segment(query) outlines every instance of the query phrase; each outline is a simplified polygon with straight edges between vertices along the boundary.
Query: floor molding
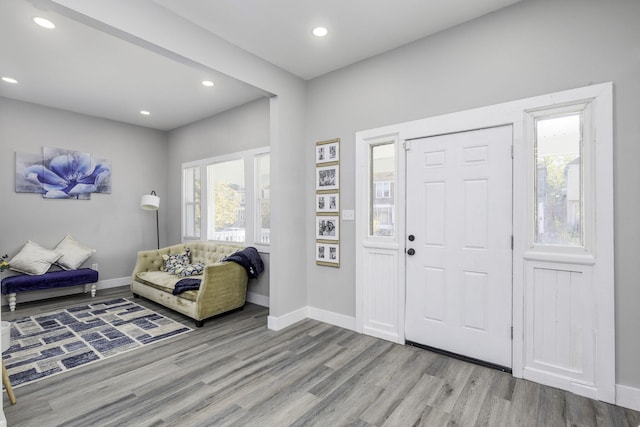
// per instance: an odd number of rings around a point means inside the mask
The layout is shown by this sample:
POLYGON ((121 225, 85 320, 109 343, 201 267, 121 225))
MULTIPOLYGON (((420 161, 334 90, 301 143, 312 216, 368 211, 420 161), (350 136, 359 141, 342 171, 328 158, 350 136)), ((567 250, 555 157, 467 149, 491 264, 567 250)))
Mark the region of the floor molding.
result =
POLYGON ((299 309, 279 317, 273 316, 268 316, 268 328, 277 331, 285 328, 307 318, 319 321, 353 331, 355 331, 355 318, 348 316, 328 311, 313 307, 306 306, 299 309))
POLYGON ((630 409, 640 411, 640 388, 636 388, 628 386, 620 385, 616 385, 616 405, 630 409))
POLYGON ((277 331, 284 329, 298 322, 308 318, 308 313, 307 307, 304 307, 294 311, 278 317, 269 315, 267 321, 268 325, 268 329, 272 330, 277 331))
POLYGON ((313 307, 307 307, 307 317, 316 320, 336 326, 353 331, 355 331, 356 324, 355 317, 348 316, 325 310, 313 307))
POLYGON ((266 296, 252 292, 247 292, 246 299, 247 302, 259 305, 265 307, 269 307, 269 302, 270 304, 269 298, 270 297, 266 296))

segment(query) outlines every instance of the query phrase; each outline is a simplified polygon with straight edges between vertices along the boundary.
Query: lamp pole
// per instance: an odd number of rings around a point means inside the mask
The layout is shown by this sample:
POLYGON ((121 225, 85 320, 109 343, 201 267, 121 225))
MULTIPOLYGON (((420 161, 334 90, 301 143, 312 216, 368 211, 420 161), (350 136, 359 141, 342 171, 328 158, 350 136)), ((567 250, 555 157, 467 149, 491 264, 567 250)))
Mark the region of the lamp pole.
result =
POLYGON ((142 209, 147 210, 155 210, 156 216, 156 226, 157 244, 157 248, 160 249, 159 232, 159 212, 160 198, 157 196, 155 191, 151 191, 150 195, 145 195, 142 197, 140 205, 142 209))
POLYGON ((156 209, 156 219, 157 237, 157 248, 160 249, 159 234, 159 216, 158 211, 159 213, 159 209, 160 208, 156 209))

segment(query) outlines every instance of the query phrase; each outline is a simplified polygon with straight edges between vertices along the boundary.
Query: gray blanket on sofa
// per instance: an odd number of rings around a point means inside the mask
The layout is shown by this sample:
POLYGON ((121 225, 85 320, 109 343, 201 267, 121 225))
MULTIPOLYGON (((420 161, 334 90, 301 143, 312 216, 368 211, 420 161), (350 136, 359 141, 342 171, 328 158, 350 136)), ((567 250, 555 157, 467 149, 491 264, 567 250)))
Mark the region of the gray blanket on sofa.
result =
POLYGON ((230 261, 235 262, 244 267, 247 273, 250 278, 257 278, 264 270, 264 264, 256 248, 252 247, 247 247, 224 258, 224 261, 230 261))
POLYGON ((191 278, 185 278, 180 280, 176 283, 174 288, 172 292, 173 295, 177 295, 183 292, 191 290, 198 290, 200 287, 201 279, 191 278))

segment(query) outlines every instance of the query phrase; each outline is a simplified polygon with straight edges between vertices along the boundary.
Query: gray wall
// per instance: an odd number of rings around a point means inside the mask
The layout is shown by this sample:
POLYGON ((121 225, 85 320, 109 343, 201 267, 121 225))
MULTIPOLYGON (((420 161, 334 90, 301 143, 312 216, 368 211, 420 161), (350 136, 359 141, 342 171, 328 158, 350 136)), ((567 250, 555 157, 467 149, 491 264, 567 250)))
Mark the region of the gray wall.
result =
MULTIPOLYGON (((260 147, 269 146, 270 137, 269 132, 269 100, 264 98, 206 119, 179 128, 169 132, 168 138, 169 178, 167 195, 169 223, 168 238, 170 242, 178 244, 181 240, 181 187, 182 179, 181 168, 183 163, 260 147)), ((269 254, 261 253, 267 269, 259 278, 249 282, 249 291, 265 296, 269 296, 269 254)))
MULTIPOLYGON (((66 234, 70 234, 80 242, 98 251, 86 264, 99 263, 100 280, 128 277, 133 269, 137 250, 156 248, 156 233, 155 214, 138 208, 142 194, 166 188, 167 140, 165 133, 144 128, 8 99, 0 96, 0 145, 2 152, 0 159, 0 228, 0 252, 14 256, 28 239, 35 241, 46 247, 53 248, 66 234), (40 154, 43 146, 88 152, 95 157, 112 161, 112 194, 92 194, 90 200, 60 200, 44 199, 36 193, 15 193, 15 152, 40 154)), ((161 200, 161 245, 166 244, 166 202, 161 200)))
MULTIPOLYGON (((307 305, 352 316, 355 312, 354 223, 342 222, 342 268, 335 269, 315 267, 313 252, 313 144, 320 140, 342 137, 342 209, 354 209, 354 133, 360 130, 607 81, 615 82, 615 161, 617 352, 618 383, 640 387, 640 368, 636 363, 640 349, 635 329, 640 322, 640 314, 634 307, 640 299, 640 288, 636 284, 640 266, 636 260, 640 229, 636 214, 640 205, 639 181, 640 169, 635 166, 640 144, 640 80, 640 31, 636 22, 640 12, 638 0, 601 1, 597 0, 526 0, 514 6, 304 84, 301 80, 233 46, 206 31, 175 18, 154 3, 106 2, 99 0, 51 0, 132 35, 277 95, 270 99, 270 138, 272 151, 273 229, 271 284, 271 316, 280 316, 307 305), (306 198, 304 206, 292 206, 291 201, 306 198)), ((134 210, 140 193, 161 181, 163 170, 144 167, 143 182, 135 191, 134 210)), ((167 239, 175 241, 180 229, 174 213, 169 213, 171 224, 167 239)), ((6 244, 4 234, 1 243, 17 249, 16 237, 6 244)), ((3 181, 0 196, 6 195, 9 184, 3 181)), ((3 206, 16 199, 2 197, 3 206)), ((1 158, 3 170, 12 163, 1 158)), ((153 246, 152 239, 140 246, 153 246)), ((8 143, 2 133, 3 148, 8 143)), ((140 224, 149 218, 139 217, 140 224)))
POLYGON ((307 286, 303 281, 306 276, 306 252, 302 249, 308 244, 306 223, 308 215, 302 203, 298 208, 291 206, 291 201, 304 198, 306 194, 305 179, 307 166, 304 160, 306 147, 303 140, 305 115, 306 85, 304 81, 247 52, 240 49, 203 28, 193 25, 186 20, 178 19, 170 12, 154 2, 105 2, 101 0, 43 0, 45 6, 50 3, 72 9, 70 15, 91 25, 112 29, 130 41, 159 49, 224 73, 275 95, 269 101, 270 111, 271 183, 273 189, 271 193, 272 203, 270 283, 270 319, 276 319, 307 305, 307 286))
MULTIPOLYGON (((356 131, 417 119, 609 81, 615 83, 614 118, 615 215, 616 223, 615 245, 617 373, 618 384, 640 387, 640 341, 637 334, 640 312, 637 308, 640 297, 640 264, 637 260, 640 225, 636 215, 640 208, 640 169, 637 164, 640 153, 640 24, 640 2, 633 0, 600 1, 596 0, 526 0, 515 5, 371 59, 313 80, 309 83, 306 128, 306 139, 308 235, 313 236, 313 145, 317 141, 341 137, 341 209, 354 209, 354 135, 356 131)), ((340 270, 315 266, 311 237, 307 246, 308 305, 351 316, 355 315, 354 222, 341 221, 341 266, 340 270)))

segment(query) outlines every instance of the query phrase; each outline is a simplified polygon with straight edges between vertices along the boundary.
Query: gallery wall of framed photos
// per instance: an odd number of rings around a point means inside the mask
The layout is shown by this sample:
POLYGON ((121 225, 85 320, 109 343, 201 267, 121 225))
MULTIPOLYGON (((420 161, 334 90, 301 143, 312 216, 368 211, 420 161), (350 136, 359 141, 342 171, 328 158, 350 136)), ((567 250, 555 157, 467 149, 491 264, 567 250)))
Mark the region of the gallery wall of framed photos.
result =
POLYGON ((315 244, 316 264, 326 266, 339 268, 340 264, 340 138, 316 143, 315 158, 316 171, 315 175, 316 191, 315 227, 316 239, 315 244))

